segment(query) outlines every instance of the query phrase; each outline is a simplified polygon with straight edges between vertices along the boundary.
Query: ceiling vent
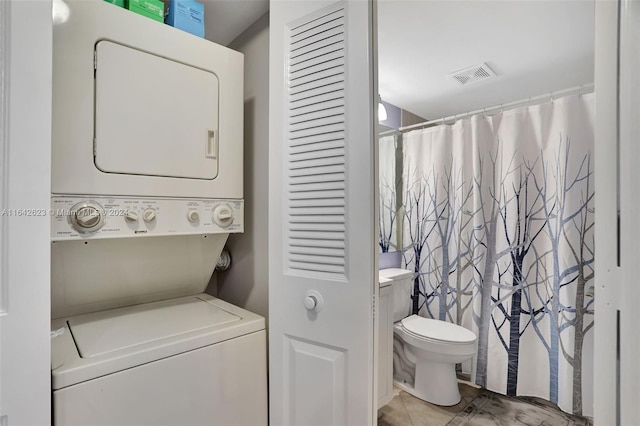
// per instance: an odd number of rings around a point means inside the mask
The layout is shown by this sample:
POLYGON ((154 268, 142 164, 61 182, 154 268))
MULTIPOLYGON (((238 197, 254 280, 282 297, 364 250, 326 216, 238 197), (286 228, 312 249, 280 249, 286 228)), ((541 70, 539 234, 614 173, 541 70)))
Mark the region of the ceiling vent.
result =
POLYGON ((483 63, 478 65, 470 67, 450 73, 448 76, 460 86, 464 86, 472 83, 489 79, 496 76, 495 72, 485 63, 483 63))

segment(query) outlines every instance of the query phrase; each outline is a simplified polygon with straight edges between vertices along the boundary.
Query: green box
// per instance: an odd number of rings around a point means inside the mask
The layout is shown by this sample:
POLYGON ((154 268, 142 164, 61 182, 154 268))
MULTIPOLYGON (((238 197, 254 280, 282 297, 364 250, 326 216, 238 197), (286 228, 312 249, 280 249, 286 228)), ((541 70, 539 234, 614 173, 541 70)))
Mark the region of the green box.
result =
POLYGON ((125 8, 125 0, 103 0, 109 3, 111 3, 120 7, 125 8))
POLYGON ((126 8, 131 11, 152 19, 160 22, 164 22, 164 2, 160 0, 126 0, 126 8))

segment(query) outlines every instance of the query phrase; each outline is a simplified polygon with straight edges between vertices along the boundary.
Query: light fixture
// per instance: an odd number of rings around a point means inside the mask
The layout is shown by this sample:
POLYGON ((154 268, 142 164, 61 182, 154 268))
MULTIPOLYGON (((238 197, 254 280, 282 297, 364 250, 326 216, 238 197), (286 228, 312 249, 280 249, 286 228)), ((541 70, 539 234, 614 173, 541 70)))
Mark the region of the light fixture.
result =
POLYGON ((62 0, 52 0, 52 14, 53 24, 60 24, 65 22, 69 19, 70 11, 69 6, 62 0))
POLYGON ((387 116, 387 112, 385 107, 381 100, 381 98, 379 95, 378 112, 378 116, 379 122, 386 121, 388 117, 387 116))

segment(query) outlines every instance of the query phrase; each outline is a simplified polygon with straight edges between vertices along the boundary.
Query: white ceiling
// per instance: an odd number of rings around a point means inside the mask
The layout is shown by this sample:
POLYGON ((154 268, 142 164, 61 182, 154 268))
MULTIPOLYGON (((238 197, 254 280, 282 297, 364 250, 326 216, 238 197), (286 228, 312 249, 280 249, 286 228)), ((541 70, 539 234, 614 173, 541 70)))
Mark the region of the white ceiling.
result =
POLYGON ((428 119, 435 119, 536 96, 593 82, 594 40, 594 1, 567 0, 539 1, 506 0, 500 1, 484 1, 378 0, 378 17, 379 91, 384 100, 428 119), (498 76, 493 79, 459 87, 447 74, 486 61, 498 76))
POLYGON ((269 0, 201 0, 205 6, 205 38, 216 43, 226 46, 269 10, 269 0))

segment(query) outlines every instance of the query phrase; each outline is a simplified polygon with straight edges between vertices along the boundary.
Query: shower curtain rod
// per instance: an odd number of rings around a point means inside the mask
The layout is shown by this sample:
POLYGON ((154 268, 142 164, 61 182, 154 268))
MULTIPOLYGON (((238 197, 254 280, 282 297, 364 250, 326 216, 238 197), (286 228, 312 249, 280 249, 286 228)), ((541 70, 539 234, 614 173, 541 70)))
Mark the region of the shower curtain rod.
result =
POLYGON ((582 85, 529 98, 527 99, 498 105, 464 113, 450 116, 434 120, 429 120, 425 122, 399 128, 398 131, 403 132, 436 124, 445 124, 449 121, 454 120, 454 122, 462 118, 466 118, 481 113, 485 114, 488 112, 498 110, 503 111, 506 109, 512 109, 521 106, 538 104, 548 100, 553 100, 557 98, 574 94, 585 94, 593 92, 594 88, 594 83, 582 85))
POLYGON ((379 133, 378 136, 381 137, 400 134, 403 133, 399 130, 392 129, 390 130, 389 130, 382 132, 379 133))

